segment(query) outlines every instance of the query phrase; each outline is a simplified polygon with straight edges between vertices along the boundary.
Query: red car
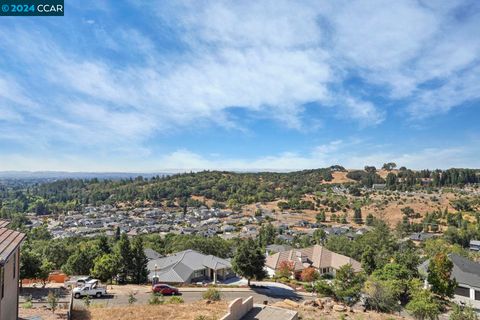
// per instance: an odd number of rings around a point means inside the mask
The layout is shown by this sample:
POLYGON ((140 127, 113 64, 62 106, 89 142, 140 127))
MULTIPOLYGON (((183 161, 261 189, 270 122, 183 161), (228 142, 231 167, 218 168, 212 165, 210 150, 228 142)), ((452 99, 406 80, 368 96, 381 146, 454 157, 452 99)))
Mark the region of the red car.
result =
POLYGON ((177 295, 179 294, 179 290, 176 288, 172 286, 170 286, 166 284, 156 284, 152 286, 152 291, 155 293, 159 293, 163 295, 177 295))

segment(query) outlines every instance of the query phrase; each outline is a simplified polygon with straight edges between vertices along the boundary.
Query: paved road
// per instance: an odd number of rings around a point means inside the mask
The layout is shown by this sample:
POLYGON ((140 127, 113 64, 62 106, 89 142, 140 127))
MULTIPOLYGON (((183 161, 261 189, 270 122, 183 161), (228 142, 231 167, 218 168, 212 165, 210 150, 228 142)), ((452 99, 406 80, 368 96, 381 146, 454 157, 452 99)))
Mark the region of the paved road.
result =
MULTIPOLYGON (((262 303, 267 300, 269 304, 288 298, 292 300, 299 301, 306 299, 312 299, 309 297, 304 297, 297 295, 293 290, 286 290, 279 288, 271 288, 267 289, 260 289, 249 291, 240 291, 230 292, 222 291, 221 294, 223 300, 230 301, 239 298, 246 298, 253 295, 255 303, 262 303)), ((107 306, 118 305, 127 305, 129 296, 126 294, 116 294, 114 295, 108 295, 99 299, 92 298, 90 303, 99 303, 107 306)), ((185 292, 181 292, 181 296, 186 303, 202 300, 203 292, 197 291, 193 292, 187 291, 185 292)), ((151 297, 151 293, 142 291, 136 293, 135 297, 137 300, 136 304, 147 304, 150 297, 151 297)), ((74 306, 82 307, 85 302, 81 299, 74 299, 74 306)), ((170 297, 164 297, 167 301, 170 297)))

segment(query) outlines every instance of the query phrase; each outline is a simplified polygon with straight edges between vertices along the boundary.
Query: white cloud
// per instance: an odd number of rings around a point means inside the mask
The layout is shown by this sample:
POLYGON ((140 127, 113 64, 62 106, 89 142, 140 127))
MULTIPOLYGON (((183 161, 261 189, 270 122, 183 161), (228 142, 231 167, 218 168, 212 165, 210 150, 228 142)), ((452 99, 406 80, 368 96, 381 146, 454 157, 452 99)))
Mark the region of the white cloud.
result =
MULTIPOLYGON (((262 1, 180 1, 152 4, 160 21, 149 21, 149 29, 159 33, 172 31, 179 38, 168 54, 159 38, 128 25, 108 27, 105 19, 81 18, 83 33, 78 31, 79 48, 67 45, 52 31, 34 23, 14 24, 15 39, 10 29, 0 27, 0 51, 6 60, 22 60, 22 69, 15 72, 6 71, 0 74, 0 121, 7 124, 0 130, 0 140, 13 140, 15 135, 8 132, 15 130, 25 139, 16 139, 30 147, 53 148, 61 141, 92 151, 95 146, 107 154, 125 152, 146 155, 152 153, 144 143, 157 134, 160 141, 165 133, 207 123, 230 128, 243 129, 230 114, 234 107, 258 118, 280 121, 284 126, 306 132, 307 125, 322 123, 322 115, 308 118, 305 105, 312 103, 345 119, 359 123, 361 127, 378 125, 386 119, 391 111, 385 105, 377 105, 371 95, 383 95, 388 102, 407 102, 403 109, 416 119, 447 112, 453 108, 480 98, 480 38, 477 31, 480 26, 479 12, 459 13, 465 1, 453 1, 433 6, 417 1, 340 1, 332 2, 262 1), (374 85, 378 92, 364 91, 363 85, 348 85, 350 77, 360 77, 361 81, 374 85), (105 49, 108 54, 95 52, 92 47, 105 49), (33 96, 28 92, 40 92, 33 96)), ((316 167, 344 161, 351 164, 374 161, 374 156, 388 158, 402 155, 372 152, 370 156, 351 154, 347 157, 332 151, 344 148, 344 141, 314 148, 308 156, 290 152, 262 158, 219 162, 180 149, 164 159, 166 163, 212 167, 253 168, 287 168, 316 167), (190 158, 189 162, 180 162, 181 155, 190 158)), ((106 12, 106 2, 99 7, 106 12)))

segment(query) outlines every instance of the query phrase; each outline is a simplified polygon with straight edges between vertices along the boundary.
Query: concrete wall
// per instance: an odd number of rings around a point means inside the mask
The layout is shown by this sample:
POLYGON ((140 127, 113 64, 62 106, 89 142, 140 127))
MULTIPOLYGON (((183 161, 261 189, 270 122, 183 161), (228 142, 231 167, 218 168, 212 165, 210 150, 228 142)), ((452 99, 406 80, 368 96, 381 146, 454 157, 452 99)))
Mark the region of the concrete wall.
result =
POLYGON ((3 268, 4 276, 3 274, 4 284, 4 294, 2 299, 1 297, 1 283, 0 286, 0 320, 16 320, 18 313, 19 275, 19 249, 17 248, 10 256, 3 268), (17 269, 14 271, 14 267, 17 269))
POLYGON ((231 302, 228 308, 228 313, 223 317, 219 320, 239 320, 249 312, 253 307, 253 297, 251 296, 244 301, 242 301, 242 298, 238 298, 231 302))

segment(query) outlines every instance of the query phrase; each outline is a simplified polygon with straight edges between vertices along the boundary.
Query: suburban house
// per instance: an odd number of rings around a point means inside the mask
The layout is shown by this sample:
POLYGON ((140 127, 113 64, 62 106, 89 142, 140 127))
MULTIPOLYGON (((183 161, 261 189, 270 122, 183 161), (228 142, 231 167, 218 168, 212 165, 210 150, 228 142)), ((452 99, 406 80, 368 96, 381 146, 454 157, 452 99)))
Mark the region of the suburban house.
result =
MULTIPOLYGON (((453 264, 452 276, 458 284, 455 293, 456 298, 475 300, 480 301, 480 264, 453 253, 448 255, 453 264)), ((426 275, 428 271, 429 259, 419 266, 419 270, 421 274, 426 275)), ((428 284, 425 279, 425 284, 428 285, 428 284)))
POLYGON ((25 238, 25 234, 6 228, 9 223, 6 221, 0 220, 0 320, 16 320, 18 317, 19 289, 20 245, 25 238))
POLYGON ((149 279, 155 283, 191 283, 203 281, 213 281, 215 284, 218 280, 223 281, 236 275, 232 270, 231 263, 227 260, 211 255, 205 255, 193 250, 187 250, 168 256, 148 261, 149 279))
POLYGON ((439 236, 436 234, 421 232, 417 232, 419 233, 412 233, 409 238, 411 240, 414 242, 421 243, 419 242, 424 242, 429 239, 439 236))
POLYGON ((344 265, 351 264, 356 273, 361 271, 361 263, 351 258, 331 251, 320 245, 315 245, 313 246, 301 249, 293 249, 276 253, 268 256, 266 258, 265 268, 269 276, 273 276, 284 261, 291 263, 296 274, 309 267, 313 267, 321 274, 328 274, 335 275, 336 271, 337 270, 344 265))

